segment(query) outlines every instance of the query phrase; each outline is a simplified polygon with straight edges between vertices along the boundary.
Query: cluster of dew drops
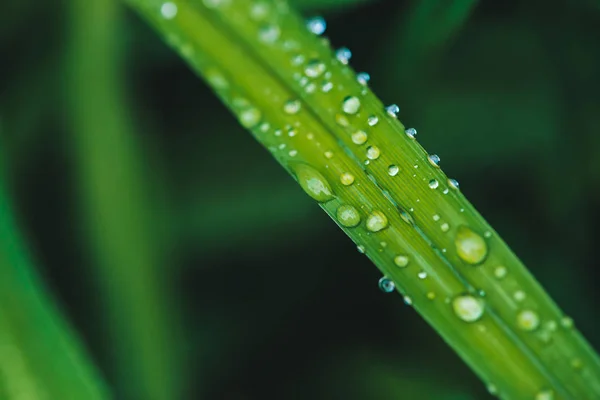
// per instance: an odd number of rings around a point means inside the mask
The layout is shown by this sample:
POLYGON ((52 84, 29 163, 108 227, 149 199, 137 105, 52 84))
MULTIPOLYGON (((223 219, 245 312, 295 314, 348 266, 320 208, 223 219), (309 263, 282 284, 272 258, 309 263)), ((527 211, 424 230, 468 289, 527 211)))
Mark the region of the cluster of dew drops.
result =
MULTIPOLYGON (((483 237, 466 226, 459 226, 455 240, 457 255, 466 263, 475 266, 481 265, 486 259, 488 252, 487 243, 483 237)), ((300 65, 304 63, 304 76, 295 76, 308 93, 316 92, 318 86, 310 79, 324 78, 319 88, 324 94, 332 90, 331 74, 324 63, 318 59, 306 60, 299 54, 292 59, 292 65, 300 65)), ((330 185, 320 173, 307 165, 301 165, 295 172, 301 186, 311 197, 320 202, 325 202, 334 198, 330 185)), ((464 322, 471 323, 481 320, 485 312, 484 292, 479 295, 462 294, 446 301, 451 304, 455 315, 464 322)), ((540 338, 549 342, 551 334, 558 329, 558 323, 554 321, 546 321, 543 325, 536 311, 529 309, 523 309, 517 314, 516 323, 522 331, 531 332, 540 329, 540 338)), ((343 204, 336 210, 336 218, 341 225, 347 228, 353 228, 361 223, 360 213, 353 205, 343 204)), ((361 107, 360 97, 349 95, 344 98, 341 105, 342 114, 336 116, 337 123, 343 126, 348 126, 348 120, 344 115, 350 116, 358 113, 361 107)), ((382 211, 373 211, 368 216, 365 224, 368 231, 374 233, 384 230, 388 225, 388 219, 382 211)), ((244 107, 239 117, 243 126, 251 128, 259 124, 262 116, 258 109, 251 107, 244 107)), ((267 25, 259 30, 259 40, 268 43, 274 43, 280 37, 280 29, 275 25, 267 25)), ((306 20, 306 25, 309 31, 319 36, 326 31, 326 21, 321 17, 314 17, 306 20)), ((163 18, 169 20, 176 17, 178 10, 176 3, 168 1, 162 4, 159 12, 163 18)), ((346 66, 353 55, 348 48, 342 47, 335 52, 336 60, 346 66)), ((301 108, 301 102, 295 99, 286 101, 283 106, 283 111, 287 114, 297 114, 301 108)), ((368 133, 359 129, 351 135, 352 142, 359 146, 368 143, 368 133)), ((379 288, 386 293, 394 292, 396 288, 393 280, 385 276, 379 280, 379 288)), ((380 157, 381 151, 377 146, 366 146, 366 165, 380 157)), ((400 269, 408 268, 410 262, 409 256, 399 253, 392 261, 400 269)), ((340 175, 340 182, 345 186, 353 185, 356 179, 350 172, 345 172, 340 175)), ((395 103, 384 108, 385 114, 392 118, 397 119, 400 109, 395 103)), ((536 395, 535 400, 551 400, 555 397, 551 390, 542 390, 536 395)), ((494 270, 494 277, 500 281, 507 276, 508 270, 503 266, 497 266, 494 270)), ((357 74, 357 81, 365 88, 370 80, 369 73, 362 72, 357 74)), ((257 3, 252 10, 254 17, 267 13, 265 4, 257 3)), ((518 289, 512 296, 516 303, 525 301, 526 293, 518 289)), ((367 126, 374 127, 380 122, 378 116, 370 114, 367 118, 367 126)), ((435 168, 439 168, 440 157, 433 154, 428 156, 429 163, 435 168)), ((568 329, 572 328, 574 322, 566 316, 560 321, 560 325, 568 329)), ((397 165, 391 165, 387 168, 389 176, 394 177, 401 171, 397 165)), ((408 128, 404 132, 409 139, 416 140, 417 132, 416 128, 408 128)), ((459 190, 459 183, 454 179, 447 179, 448 188, 459 190)), ((430 189, 435 190, 441 186, 435 178, 426 183, 430 189)), ((207 6, 215 7, 225 0, 203 0, 207 6)), ((444 233, 450 230, 448 223, 441 223, 440 228, 444 233)), ((419 279, 427 279, 427 273, 421 270, 417 275, 419 279)), ((577 359, 572 361, 573 368, 581 368, 581 362, 577 359)), ((497 389, 491 383, 487 389, 493 394, 497 394, 497 389)), ((435 292, 429 292, 426 297, 431 300, 435 299, 435 292)), ((404 295, 405 304, 412 305, 412 299, 404 295)), ((333 152, 328 151, 324 154, 327 159, 333 157, 333 152)), ((358 250, 362 253, 366 252, 364 246, 359 245, 358 250)), ((298 153, 294 149, 288 154, 293 157, 298 153)), ((440 216, 435 214, 432 219, 439 222, 440 216)), ((214 78, 213 84, 218 84, 216 77, 209 77, 209 81, 214 78)), ((296 132, 290 128, 289 135, 293 136, 296 132)), ((486 232, 484 236, 488 239, 492 233, 486 232)), ((281 130, 276 130, 275 135, 281 135, 281 130)), ((444 189, 444 194, 448 193, 448 189, 444 189)), ((362 94, 368 93, 364 88, 362 94)))

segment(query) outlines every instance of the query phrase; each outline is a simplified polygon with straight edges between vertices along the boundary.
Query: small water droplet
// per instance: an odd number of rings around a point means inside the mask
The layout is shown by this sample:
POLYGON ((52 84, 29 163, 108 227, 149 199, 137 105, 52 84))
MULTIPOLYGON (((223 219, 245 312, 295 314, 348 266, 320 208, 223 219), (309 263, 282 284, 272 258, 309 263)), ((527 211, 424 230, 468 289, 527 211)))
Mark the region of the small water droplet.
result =
POLYGON ((341 173, 340 179, 341 183, 346 186, 352 185, 355 180, 355 176, 350 173, 346 172, 342 174, 341 173))
POLYGON ((399 113, 399 109, 398 105, 394 104, 385 107, 385 112, 386 110, 387 114, 394 118, 397 118, 397 114, 399 113))
POLYGON ((353 133, 351 137, 353 142, 354 143, 358 145, 364 144, 367 141, 368 137, 367 133, 363 131, 358 131, 354 133, 353 133))
POLYGON ((549 331, 553 332, 557 330, 558 326, 557 322, 553 320, 548 320, 544 325, 545 329, 546 329, 549 331))
POLYGON ((337 210, 337 214, 336 212, 337 219, 342 226, 347 227, 355 227, 360 223, 361 219, 360 215, 357 209, 351 205, 346 204, 341 206, 337 210))
POLYGON ((498 390, 496 386, 495 385, 490 383, 487 387, 488 392, 492 395, 496 395, 498 394, 498 390))
POLYGON ((284 112, 291 115, 296 114, 300 111, 301 107, 301 104, 299 100, 295 99, 296 100, 291 100, 287 101, 284 105, 284 112))
POLYGON ((352 55, 351 51, 347 48, 345 47, 341 47, 336 51, 335 55, 338 61, 345 65, 347 65, 352 56, 352 55))
POLYGON ((494 276, 498 279, 502 279, 507 275, 507 271, 506 267, 502 266, 499 266, 494 269, 494 276))
POLYGON ((480 319, 484 312, 484 304, 482 299, 480 299, 468 294, 455 297, 452 302, 453 309, 455 314, 462 320, 466 322, 474 322, 480 319))
POLYGON ((279 39, 281 32, 278 26, 274 25, 266 25, 261 27, 259 31, 259 38, 262 42, 266 43, 271 44, 275 42, 279 39))
POLYGON ((383 277, 379 279, 378 285, 381 291, 385 293, 390 293, 394 291, 395 290, 395 286, 394 282, 390 279, 386 277, 383 277))
POLYGON ((429 300, 433 300, 437 297, 436 296, 435 292, 431 292, 431 291, 426 294, 426 295, 429 300))
POLYGON ((513 293, 513 295, 514 301, 521 302, 525 300, 526 296, 525 292, 521 291, 523 290, 519 290, 513 293))
POLYGON ((388 168, 388 174, 391 176, 396 176, 399 172, 399 167, 395 165, 390 165, 388 168))
POLYGON ((492 232, 490 231, 485 231, 484 233, 484 237, 486 238, 490 238, 492 236, 492 232))
POLYGON ((440 228, 442 231, 443 232, 448 232, 450 228, 449 224, 447 223, 442 223, 440 227, 440 228))
POLYGON ((369 74, 365 72, 362 72, 357 74, 357 80, 362 86, 366 86, 370 80, 370 76, 369 74))
POLYGON ((459 189, 459 182, 457 180, 453 179, 448 179, 448 184, 452 189, 457 190, 459 189))
POLYGON ((161 13, 162 17, 168 20, 170 20, 176 17, 178 10, 178 8, 176 4, 172 2, 167 2, 162 4, 161 9, 161 13))
POLYGON ((361 104, 359 99, 355 96, 346 96, 348 97, 344 98, 342 106, 342 110, 347 114, 355 114, 359 111, 361 104))
POLYGON ((416 139, 417 131, 415 128, 409 128, 405 130, 405 134, 411 139, 416 139))
POLYGON ((463 225, 458 227, 455 239, 455 245, 458 256, 467 263, 473 265, 477 265, 483 262, 487 256, 488 252, 488 248, 486 242, 482 237, 471 229, 463 225))
POLYGON ((357 247, 357 251, 361 254, 365 254, 366 251, 364 246, 362 245, 358 245, 357 247))
POLYGON ((378 147, 374 146, 369 146, 367 149, 367 158, 371 160, 374 160, 380 157, 380 151, 378 147))
POLYGON ((372 232, 377 232, 382 230, 386 228, 388 224, 388 220, 384 213, 380 211, 373 211, 368 217, 366 225, 368 230, 372 232))
POLYGON ((289 152, 289 156, 294 157, 298 154, 297 150, 290 150, 289 152))
POLYGON ((437 189, 439 186, 439 182, 435 179, 431 179, 428 184, 429 188, 433 189, 437 189))
POLYGON ((326 202, 332 200, 334 197, 332 190, 328 182, 322 174, 312 167, 305 164, 297 164, 292 167, 299 183, 304 190, 310 197, 319 202, 326 202))
POLYGON ((269 7, 267 4, 263 3, 256 3, 251 6, 250 13, 250 15, 252 19, 257 21, 262 20, 266 18, 269 12, 269 7))
POLYGON ((571 360, 571 367, 576 370, 580 370, 583 368, 583 364, 582 360, 578 358, 573 358, 575 359, 571 360))
POLYGON ((412 298, 406 295, 406 296, 403 297, 403 299, 405 303, 405 304, 409 305, 409 306, 413 304, 412 298))
POLYGON ((404 255, 398 255, 394 258, 394 262, 398 267, 403 268, 407 267, 409 263, 409 259, 408 256, 404 255))
POLYGON ((325 158, 329 159, 333 158, 334 154, 332 151, 325 151, 324 154, 325 158))
POLYGON ((529 310, 522 310, 517 316, 517 324, 520 329, 527 331, 532 331, 538 328, 540 321, 539 317, 535 311, 529 310))
POLYGON ((427 277, 427 273, 424 271, 420 271, 418 274, 418 278, 421 279, 426 279, 427 277))
POLYGON ((250 129, 254 127, 260 123, 262 116, 260 110, 254 107, 253 107, 242 110, 239 115, 239 121, 244 128, 250 129))
POLYGON ((323 34, 325 32, 326 28, 326 22, 323 17, 319 16, 315 16, 315 17, 308 18, 305 22, 307 27, 310 32, 314 34, 319 36, 323 34))
POLYGON ((430 164, 437 168, 439 168, 440 158, 438 155, 433 154, 428 156, 428 161, 429 159, 430 164))
POLYGON ((321 91, 324 93, 326 93, 330 92, 333 87, 333 83, 329 81, 327 81, 323 83, 321 87, 321 91))
POLYGON ((376 126, 379 121, 378 117, 374 115, 372 115, 368 117, 367 122, 369 126, 376 126))
POLYGON ((432 218, 433 220, 437 222, 438 221, 439 221, 441 217, 437 214, 434 214, 432 218))
POLYGON ((305 67, 304 71, 306 75, 307 76, 311 78, 315 78, 320 76, 325 72, 326 68, 325 64, 317 59, 312 59, 314 60, 309 61, 307 65, 305 67))
POLYGON ((563 317, 560 322, 561 322, 561 324, 564 328, 569 329, 573 328, 574 324, 574 322, 572 318, 568 317, 563 317))
POLYGON ((535 400, 554 400, 554 393, 553 391, 548 389, 549 390, 543 390, 537 393, 535 397, 535 400))

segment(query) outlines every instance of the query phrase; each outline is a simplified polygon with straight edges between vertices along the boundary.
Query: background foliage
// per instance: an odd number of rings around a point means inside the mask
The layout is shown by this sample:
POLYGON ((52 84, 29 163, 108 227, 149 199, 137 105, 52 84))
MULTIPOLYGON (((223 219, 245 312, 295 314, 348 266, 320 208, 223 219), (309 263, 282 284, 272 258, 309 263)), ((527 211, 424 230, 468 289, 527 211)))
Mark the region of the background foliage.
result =
MULTIPOLYGON (((115 33, 102 49, 72 44, 86 24, 77 24, 70 2, 9 1, 0 15, 0 157, 16 215, 37 266, 67 317, 71 320, 117 398, 134 398, 150 388, 157 398, 258 399, 262 398, 483 399, 486 389, 425 323, 396 296, 387 297, 377 290, 378 273, 337 228, 235 121, 207 88, 137 17, 122 7, 113 14, 115 33), (76 60, 87 59, 88 76, 78 80, 76 60), (115 58, 115 73, 107 73, 106 54, 115 58)), ((461 180, 461 189, 519 255, 596 348, 600 348, 596 267, 600 190, 600 8, 597 1, 442 1, 294 0, 306 15, 325 13, 331 43, 352 48, 354 68, 371 72, 373 88, 385 101, 400 104, 402 120, 418 129, 420 143, 442 157, 445 171, 461 180)))

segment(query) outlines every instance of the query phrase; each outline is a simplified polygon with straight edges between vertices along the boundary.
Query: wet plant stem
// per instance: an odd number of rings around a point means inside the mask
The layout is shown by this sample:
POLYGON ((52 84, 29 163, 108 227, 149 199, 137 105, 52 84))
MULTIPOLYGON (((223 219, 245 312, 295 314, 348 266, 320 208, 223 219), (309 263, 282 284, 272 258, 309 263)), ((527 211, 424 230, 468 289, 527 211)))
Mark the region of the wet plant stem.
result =
POLYGON ((600 362, 595 352, 500 237, 462 195, 456 181, 447 178, 439 166, 439 157, 427 153, 415 139, 416 131, 405 127, 398 121, 395 107, 386 108, 367 86, 368 75, 358 75, 347 65, 351 54, 346 48, 333 53, 327 40, 319 36, 324 25, 317 18, 308 26, 284 1, 198 0, 181 1, 129 0, 130 4, 142 14, 180 55, 204 78, 237 118, 319 204, 385 275, 380 284, 384 292, 397 289, 488 385, 490 392, 504 399, 600 399, 600 362))

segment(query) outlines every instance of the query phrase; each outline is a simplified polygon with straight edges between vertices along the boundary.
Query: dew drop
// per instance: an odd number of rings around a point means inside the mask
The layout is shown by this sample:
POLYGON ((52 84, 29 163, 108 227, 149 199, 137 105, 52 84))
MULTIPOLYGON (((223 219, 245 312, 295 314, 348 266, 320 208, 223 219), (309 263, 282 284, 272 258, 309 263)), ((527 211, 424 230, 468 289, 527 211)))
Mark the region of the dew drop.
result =
POLYGON ((440 228, 442 231, 443 232, 448 232, 450 228, 450 227, 448 223, 444 223, 442 224, 441 224, 440 228))
POLYGON ((239 121, 244 128, 250 129, 254 127, 260 123, 262 116, 260 110, 254 107, 253 107, 242 110, 239 115, 239 121))
POLYGON ((329 159, 333 158, 334 154, 332 151, 325 151, 324 154, 325 158, 329 159))
POLYGON ((428 184, 429 188, 433 189, 437 189, 439 185, 439 182, 435 179, 431 179, 428 184))
POLYGON ((411 139, 416 139, 417 131, 415 128, 409 128, 405 130, 405 134, 411 139))
POLYGON ((405 303, 405 304, 409 305, 409 306, 413 304, 412 298, 408 296, 404 296, 403 299, 405 303))
POLYGON ((575 359, 571 360, 571 367, 576 370, 579 370, 583 368, 583 362, 578 358, 573 358, 575 359))
POLYGON ((517 316, 517 324, 519 328, 525 331, 532 331, 538 328, 540 321, 539 316, 534 311, 530 310, 522 310, 517 316))
POLYGON ((357 251, 361 254, 365 254, 365 250, 366 251, 364 246, 362 245, 358 245, 357 247, 357 251))
POLYGON ((326 68, 325 64, 322 62, 318 60, 314 59, 314 60, 309 61, 307 65, 305 67, 304 71, 306 75, 307 76, 311 78, 316 78, 320 76, 325 72, 326 68))
POLYGON ((321 35, 325 32, 326 28, 326 22, 323 17, 319 16, 315 16, 315 17, 308 18, 306 21, 306 25, 309 31, 312 33, 316 35, 321 35))
POLYGON ((395 165, 390 165, 388 168, 388 174, 391 176, 396 176, 399 172, 399 167, 395 165))
POLYGON ((477 298, 471 295, 466 294, 455 297, 452 302, 453 309, 455 314, 462 320, 466 322, 474 322, 480 319, 484 312, 484 305, 483 300, 477 298))
POLYGON ((390 279, 386 277, 383 277, 379 279, 378 285, 381 291, 385 293, 390 293, 394 291, 395 290, 395 286, 394 282, 390 279))
POLYGON ((563 317, 560 322, 561 322, 561 324, 564 328, 569 329, 573 328, 574 324, 574 322, 572 318, 568 317, 563 317))
POLYGON ((348 186, 353 184, 355 180, 355 176, 350 173, 347 172, 340 175, 340 181, 343 185, 348 186))
POLYGON ((357 74, 357 80, 362 86, 366 86, 370 80, 370 76, 369 74, 365 72, 362 72, 357 74))
POLYGON ((367 149, 367 158, 371 160, 374 160, 380 157, 380 151, 378 147, 374 146, 369 146, 367 149))
POLYGON ((436 298, 436 294, 433 292, 428 292, 426 295, 429 300, 434 300, 436 298))
POLYGON ((457 190, 459 189, 459 182, 457 180, 453 179, 448 179, 448 184, 452 189, 457 190))
POLYGON ((437 168, 439 168, 440 158, 438 155, 432 154, 434 155, 429 155, 428 158, 430 164, 437 168))
POLYGON ((399 109, 398 105, 394 104, 385 107, 385 110, 388 114, 389 115, 394 118, 397 118, 397 114, 399 113, 399 109))
POLYGON ((437 214, 434 214, 432 218, 433 220, 437 222, 438 221, 439 221, 441 217, 437 214))
POLYGON ((491 395, 496 395, 498 394, 498 390, 496 386, 493 384, 489 384, 486 388, 491 395))
POLYGON ((418 273, 418 278, 422 280, 427 278, 427 273, 424 271, 422 271, 418 273))
POLYGON ((518 302, 521 302, 525 300, 526 296, 525 292, 519 290, 515 292, 514 291, 513 296, 514 300, 518 302))
POLYGON ((333 83, 328 81, 326 82, 324 82, 321 87, 321 91, 324 93, 326 93, 330 92, 333 87, 333 83))
POLYGON ((388 224, 388 220, 386 216, 380 211, 373 211, 368 217, 366 225, 368 230, 372 232, 377 232, 382 230, 386 228, 388 224))
POLYGON ((408 256, 404 255, 397 255, 394 259, 394 261, 395 265, 401 268, 403 268, 407 267, 409 263, 409 259, 408 256))
POLYGON ((348 48, 344 47, 340 47, 336 52, 336 57, 338 61, 345 65, 347 65, 352 56, 351 52, 348 48))
POLYGON ((256 3, 251 6, 250 15, 252 19, 257 21, 262 20, 267 17, 267 16, 269 12, 269 7, 267 4, 263 3, 256 3))
POLYGON ((355 114, 359 111, 361 104, 359 99, 355 96, 347 96, 343 101, 342 107, 343 111, 347 114, 355 114))
POLYGON ((293 169, 299 183, 304 190, 310 197, 319 202, 326 202, 334 198, 331 188, 327 180, 314 168, 305 164, 296 164, 293 169))
POLYGON ((168 20, 174 19, 177 14, 178 10, 178 8, 176 4, 172 2, 167 2, 161 5, 161 13, 162 17, 168 20))
POLYGON ((294 157, 298 154, 298 151, 296 150, 290 150, 289 152, 289 156, 294 157))
POLYGON ((341 114, 337 114, 335 117, 336 123, 341 126, 343 127, 347 127, 349 126, 349 122, 347 118, 343 115, 341 114))
POLYGON ((455 241, 455 245, 458 256, 467 263, 473 265, 477 265, 483 262, 487 256, 488 250, 485 240, 478 234, 471 229, 463 225, 458 227, 455 241))
POLYGON ((554 392, 551 390, 543 390, 539 392, 538 392, 535 397, 535 400, 554 400, 554 392))
POLYGON ((506 267, 502 266, 499 266, 494 269, 494 276, 498 279, 502 279, 507 275, 507 271, 506 267))
POLYGON ((291 115, 296 114, 300 111, 301 107, 301 104, 299 100, 288 100, 284 105, 284 112, 291 115))
POLYGON ((379 121, 378 117, 374 115, 372 115, 368 117, 367 122, 369 126, 376 126, 379 121))
POLYGON ((279 39, 281 32, 278 26, 274 25, 266 25, 261 27, 259 31, 259 38, 262 42, 271 44, 275 42, 279 39))
POLYGON ((347 227, 355 227, 360 223, 361 219, 360 215, 357 209, 351 205, 341 205, 337 210, 337 214, 336 212, 337 219, 342 226, 347 227))
POLYGON ((367 141, 368 137, 367 133, 363 131, 358 131, 354 133, 353 133, 351 137, 353 142, 354 143, 358 145, 364 144, 367 141))

